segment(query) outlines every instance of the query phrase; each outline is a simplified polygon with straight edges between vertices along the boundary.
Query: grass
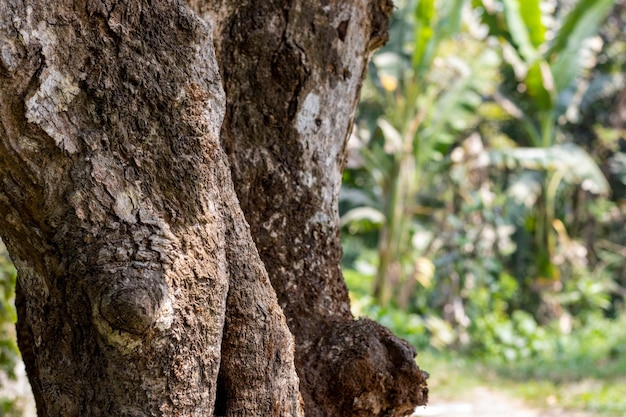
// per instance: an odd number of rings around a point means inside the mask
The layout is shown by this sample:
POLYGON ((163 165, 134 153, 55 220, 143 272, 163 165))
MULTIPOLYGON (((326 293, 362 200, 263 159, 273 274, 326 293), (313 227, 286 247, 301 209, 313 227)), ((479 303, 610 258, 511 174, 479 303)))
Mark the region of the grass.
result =
POLYGON ((566 409, 587 411, 596 416, 626 416, 626 358, 620 358, 606 358, 595 361, 591 360, 582 360, 578 362, 571 362, 558 361, 551 364, 539 362, 523 364, 516 370, 509 366, 499 368, 500 375, 524 398, 530 401, 540 400, 539 405, 548 406, 555 405, 566 409))
POLYGON ((420 353, 417 360, 419 366, 430 373, 429 385, 432 399, 444 401, 458 401, 468 398, 475 387, 486 387, 504 392, 510 396, 524 400, 529 406, 540 409, 564 409, 567 416, 567 410, 587 412, 590 416, 605 417, 621 417, 626 415, 626 376, 622 367, 626 365, 626 358, 621 358, 604 364, 587 362, 571 363, 567 366, 558 363, 548 364, 528 361, 517 366, 507 365, 499 361, 488 361, 466 357, 456 353, 444 353, 428 350, 420 353))

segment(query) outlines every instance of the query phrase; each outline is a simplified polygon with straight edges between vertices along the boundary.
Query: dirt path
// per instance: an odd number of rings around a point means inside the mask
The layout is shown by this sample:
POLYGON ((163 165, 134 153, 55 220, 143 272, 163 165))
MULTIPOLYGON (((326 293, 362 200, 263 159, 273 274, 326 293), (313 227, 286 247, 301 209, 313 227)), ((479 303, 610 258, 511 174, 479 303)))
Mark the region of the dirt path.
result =
POLYGON ((559 410, 534 409, 528 406, 521 400, 487 387, 477 387, 467 393, 463 393, 463 398, 453 402, 449 402, 434 400, 427 406, 418 408, 411 417, 515 417, 590 417, 590 414, 559 410))

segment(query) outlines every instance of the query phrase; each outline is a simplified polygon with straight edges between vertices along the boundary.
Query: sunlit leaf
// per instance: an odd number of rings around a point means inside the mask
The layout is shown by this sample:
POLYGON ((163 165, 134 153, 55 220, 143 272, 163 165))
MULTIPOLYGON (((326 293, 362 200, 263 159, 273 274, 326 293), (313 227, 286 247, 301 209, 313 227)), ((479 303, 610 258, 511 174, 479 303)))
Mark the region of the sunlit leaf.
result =
POLYGON ((430 64, 428 57, 431 53, 432 46, 430 42, 434 35, 435 17, 435 0, 418 0, 415 11, 415 47, 413 55, 413 64, 419 74, 423 72, 430 64))
POLYGON ((371 207, 359 207, 348 211, 342 216, 340 220, 340 224, 342 227, 348 224, 355 222, 368 221, 374 224, 382 224, 385 220, 385 215, 381 212, 371 207))
POLYGON ((519 5, 525 0, 503 0, 505 16, 508 28, 514 43, 520 54, 526 62, 533 63, 537 57, 537 51, 531 40, 530 29, 527 24, 522 13, 523 8, 519 5))
POLYGON ((541 17, 542 14, 540 8, 541 0, 520 0, 518 1, 520 13, 529 34, 530 41, 537 50, 545 41, 546 28, 543 23, 541 17))

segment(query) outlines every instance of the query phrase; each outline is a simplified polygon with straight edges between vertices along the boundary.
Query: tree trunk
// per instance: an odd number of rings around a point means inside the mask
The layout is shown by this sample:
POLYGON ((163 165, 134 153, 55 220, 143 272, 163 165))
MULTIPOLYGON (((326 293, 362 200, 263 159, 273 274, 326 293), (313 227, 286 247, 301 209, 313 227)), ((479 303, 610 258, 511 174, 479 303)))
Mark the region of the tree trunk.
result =
POLYGON ((307 416, 402 416, 426 401, 425 379, 413 361, 414 349, 369 320, 353 320, 340 270, 341 250, 338 233, 337 202, 347 138, 369 54, 385 40, 390 5, 384 1, 304 3, 300 1, 216 2, 163 0, 9 1, 0 4, 0 210, 0 230, 18 269, 18 338, 41 416, 302 416, 302 396, 307 416))

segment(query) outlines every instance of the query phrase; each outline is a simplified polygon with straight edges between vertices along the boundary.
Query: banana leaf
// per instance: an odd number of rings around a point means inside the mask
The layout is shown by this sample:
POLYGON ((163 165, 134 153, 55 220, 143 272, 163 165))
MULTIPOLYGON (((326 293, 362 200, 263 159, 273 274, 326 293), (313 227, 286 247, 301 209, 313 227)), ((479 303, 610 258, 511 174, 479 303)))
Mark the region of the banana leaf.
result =
POLYGON ((594 194, 606 196, 610 194, 610 187, 604 175, 593 159, 585 150, 574 144, 560 144, 545 148, 527 148, 523 147, 489 151, 490 164, 497 167, 510 169, 521 168, 532 170, 558 172, 563 175, 563 179, 570 184, 579 185, 585 190, 594 194))

